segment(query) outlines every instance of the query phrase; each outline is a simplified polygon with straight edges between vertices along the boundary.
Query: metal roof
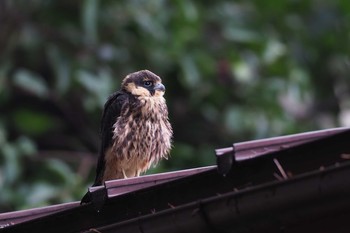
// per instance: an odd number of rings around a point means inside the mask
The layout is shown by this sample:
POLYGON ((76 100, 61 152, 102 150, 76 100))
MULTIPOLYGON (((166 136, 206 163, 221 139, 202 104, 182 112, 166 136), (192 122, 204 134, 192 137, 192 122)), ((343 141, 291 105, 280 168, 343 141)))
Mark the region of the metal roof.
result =
MULTIPOLYGON (((140 177, 126 179, 106 181, 104 186, 98 186, 89 188, 90 192, 95 192, 101 189, 108 189, 107 194, 109 198, 129 192, 135 191, 143 188, 162 183, 167 182, 172 180, 201 172, 207 170, 216 168, 216 166, 207 166, 209 167, 204 167, 192 169, 188 169, 175 172, 169 172, 158 174, 151 175, 147 175, 140 177)), ((45 207, 35 208, 27 210, 16 211, 7 213, 0 213, 0 229, 9 226, 28 221, 34 219, 49 215, 63 210, 67 210, 80 205, 80 202, 70 202, 72 203, 59 204, 45 207)))
POLYGON ((313 141, 340 133, 349 130, 350 128, 346 127, 342 127, 336 128, 322 130, 289 135, 269 138, 251 141, 235 143, 230 147, 218 149, 215 150, 217 157, 217 161, 219 172, 223 174, 227 173, 229 169, 231 169, 233 162, 238 162, 243 161, 248 159, 252 159, 271 153, 284 150, 290 148, 313 141))
MULTIPOLYGON (((347 220, 350 216, 350 155, 350 132, 348 128, 340 128, 332 130, 280 137, 237 144, 228 149, 216 150, 219 174, 215 166, 191 170, 190 174, 175 178, 181 171, 170 174, 169 180, 165 179, 160 182, 153 182, 151 178, 142 177, 124 182, 135 182, 139 179, 140 189, 131 189, 124 193, 116 188, 124 181, 111 181, 96 190, 91 189, 91 196, 104 189, 107 196, 97 212, 93 203, 80 206, 70 207, 51 214, 13 225, 2 229, 5 232, 78 232, 86 231, 95 232, 138 232, 142 233, 163 232, 310 232, 334 232, 334 226, 337 226, 337 232, 347 232, 349 225, 347 220), (263 151, 257 155, 256 151, 263 151), (255 151, 249 155, 249 151, 255 151)), ((0 219, 4 219, 5 214, 1 214, 0 219)))

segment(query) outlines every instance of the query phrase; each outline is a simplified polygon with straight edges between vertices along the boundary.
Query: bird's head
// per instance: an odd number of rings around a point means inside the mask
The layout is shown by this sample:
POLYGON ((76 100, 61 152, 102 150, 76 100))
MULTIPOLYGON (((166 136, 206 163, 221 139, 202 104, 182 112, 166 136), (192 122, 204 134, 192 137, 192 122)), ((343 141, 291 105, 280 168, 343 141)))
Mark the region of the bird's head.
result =
POLYGON ((162 81, 160 77, 153 73, 147 70, 140 70, 142 71, 135 72, 130 74, 125 77, 122 83, 122 89, 136 96, 152 97, 153 96, 159 97, 163 96, 165 91, 165 87, 162 83, 162 81))

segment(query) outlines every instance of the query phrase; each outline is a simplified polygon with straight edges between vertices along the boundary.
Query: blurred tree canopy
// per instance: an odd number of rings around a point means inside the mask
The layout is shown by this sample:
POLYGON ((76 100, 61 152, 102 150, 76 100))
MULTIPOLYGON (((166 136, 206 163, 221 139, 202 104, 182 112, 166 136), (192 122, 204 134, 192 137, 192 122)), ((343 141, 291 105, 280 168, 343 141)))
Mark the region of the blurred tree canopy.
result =
POLYGON ((202 1, 131 0, 127 1, 95 0, 62 1, 45 0, 2 0, 0 6, 0 212, 70 201, 79 200, 93 180, 99 141, 99 124, 103 105, 108 95, 119 88, 120 82, 127 73, 142 69, 149 69, 162 77, 167 88, 166 98, 175 135, 175 143, 169 160, 162 162, 150 172, 160 172, 215 164, 213 149, 230 146, 234 142, 345 125, 350 125, 349 75, 350 71, 350 2, 343 0, 328 1, 324 0, 202 1))

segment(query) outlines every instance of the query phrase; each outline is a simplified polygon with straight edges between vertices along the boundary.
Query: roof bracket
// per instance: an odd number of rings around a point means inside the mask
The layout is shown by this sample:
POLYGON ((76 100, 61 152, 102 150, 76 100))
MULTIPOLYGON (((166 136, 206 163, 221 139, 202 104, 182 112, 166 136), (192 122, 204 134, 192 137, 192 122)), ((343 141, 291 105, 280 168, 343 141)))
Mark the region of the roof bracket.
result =
POLYGON ((226 174, 228 174, 234 162, 234 148, 232 147, 227 147, 229 148, 217 149, 215 150, 217 161, 217 168, 220 175, 226 176, 226 174))
POLYGON ((96 211, 99 212, 101 211, 104 205, 106 200, 108 199, 108 195, 106 187, 105 186, 102 188, 96 189, 92 191, 92 190, 89 189, 88 195, 90 196, 90 199, 93 206, 96 211))

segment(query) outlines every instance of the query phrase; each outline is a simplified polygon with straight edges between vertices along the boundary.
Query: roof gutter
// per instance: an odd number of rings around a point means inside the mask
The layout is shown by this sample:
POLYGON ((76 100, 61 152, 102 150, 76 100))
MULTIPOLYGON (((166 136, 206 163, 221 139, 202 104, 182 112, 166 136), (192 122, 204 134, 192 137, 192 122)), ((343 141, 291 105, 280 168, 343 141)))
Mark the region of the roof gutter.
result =
POLYGON ((215 150, 217 161, 218 170, 220 174, 225 175, 229 172, 234 163, 240 162, 252 159, 273 153, 288 149, 310 142, 335 135, 350 130, 350 127, 339 127, 341 128, 336 128, 303 133, 283 136, 269 138, 238 143, 234 143, 232 147, 223 148, 215 150))
POLYGON ((89 232, 120 232, 127 233, 132 232, 149 233, 168 232, 166 233, 179 232, 260 232, 267 230, 271 232, 280 232, 282 228, 289 232, 301 232, 301 230, 309 229, 313 232, 334 232, 334 228, 325 230, 324 226, 337 226, 336 232, 346 232, 348 228, 345 219, 350 217, 350 167, 350 163, 339 166, 334 166, 321 171, 313 172, 283 181, 278 181, 241 191, 235 191, 215 197, 201 200, 184 205, 180 207, 171 209, 94 229, 89 232))

